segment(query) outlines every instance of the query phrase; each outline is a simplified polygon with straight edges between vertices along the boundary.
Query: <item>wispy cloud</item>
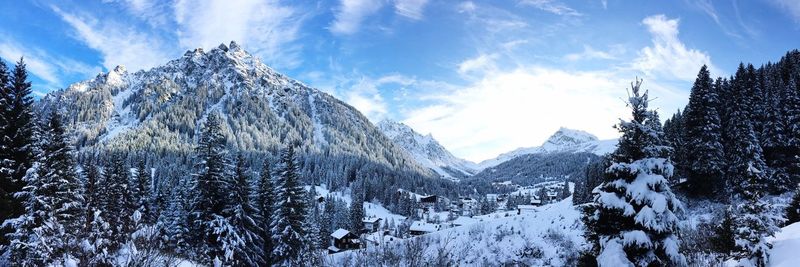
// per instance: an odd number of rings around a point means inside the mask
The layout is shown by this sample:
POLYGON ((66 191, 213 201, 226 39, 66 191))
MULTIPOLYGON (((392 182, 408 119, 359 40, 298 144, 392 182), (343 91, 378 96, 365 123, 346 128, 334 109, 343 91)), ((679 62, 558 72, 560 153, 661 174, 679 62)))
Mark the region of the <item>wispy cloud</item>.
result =
POLYGON ((305 17, 294 7, 283 5, 276 1, 251 0, 231 1, 205 1, 201 2, 184 0, 179 0, 174 3, 175 20, 178 25, 177 35, 181 48, 188 49, 199 47, 211 48, 234 40, 251 52, 263 58, 268 64, 281 68, 294 68, 300 65, 302 61, 298 53, 302 46, 295 41, 299 38, 299 29, 305 17))
POLYGON ((595 49, 589 45, 584 45, 584 51, 577 53, 572 53, 565 56, 564 57, 565 60, 570 61, 601 59, 610 60, 618 58, 615 56, 622 53, 624 49, 620 46, 616 46, 609 51, 603 51, 595 49))
POLYGON ((498 54, 482 54, 477 57, 468 59, 458 64, 458 73, 462 75, 467 75, 473 73, 479 73, 496 70, 495 60, 498 58, 498 54))
POLYGON ((46 82, 45 88, 38 88, 49 90, 62 86, 62 76, 72 74, 80 74, 86 76, 95 75, 100 69, 72 59, 52 55, 43 50, 21 45, 15 42, 8 36, 4 36, 0 35, 0 57, 12 62, 16 61, 23 57, 29 70, 32 74, 46 82))
POLYGON ((302 62, 299 53, 302 46, 297 41, 300 35, 299 30, 305 18, 295 7, 283 5, 277 1, 245 0, 194 2, 196 1, 177 0, 173 2, 146 0, 110 0, 105 3, 120 6, 134 17, 147 23, 150 27, 139 27, 129 22, 125 16, 100 16, 77 8, 66 9, 53 5, 51 9, 74 30, 74 38, 99 52, 104 67, 110 69, 118 65, 124 65, 130 70, 146 69, 163 63, 167 60, 179 55, 184 50, 200 47, 212 48, 224 43, 235 41, 274 67, 288 69, 297 68, 302 62))
MULTIPOLYGON (((723 18, 716 9, 713 2, 709 0, 698 0, 700 1, 693 2, 695 6, 711 18, 714 22, 726 35, 739 39, 744 38, 738 31, 735 27, 731 26, 723 20, 723 18)), ((734 8, 738 9, 736 5, 735 1, 733 1, 734 8)), ((742 24, 739 18, 740 25, 742 24)))
POLYGON ((581 16, 582 14, 576 10, 556 0, 521 0, 520 4, 531 6, 544 11, 558 15, 573 16, 581 16))
POLYGON ((144 21, 153 27, 169 27, 172 21, 171 12, 170 1, 148 0, 102 0, 106 3, 117 3, 123 6, 127 10, 129 14, 144 21))
POLYGON ((800 1, 792 0, 772 0, 773 4, 780 8, 784 12, 788 15, 792 17, 792 18, 796 23, 800 24, 800 1))
POLYGON ((158 37, 138 31, 134 28, 114 21, 101 21, 89 15, 80 15, 62 10, 56 6, 52 6, 53 11, 57 14, 74 29, 75 33, 74 37, 100 53, 103 61, 103 66, 107 69, 112 69, 118 65, 124 65, 131 71, 150 68, 164 62, 164 60, 170 58, 175 50, 169 48, 158 37))
POLYGON ((690 81, 695 79, 698 70, 703 64, 708 65, 712 72, 716 74, 721 74, 711 62, 710 56, 706 53, 695 49, 688 48, 678 37, 679 29, 678 31, 679 19, 670 19, 663 15, 655 15, 645 18, 642 22, 647 28, 652 37, 652 42, 651 46, 645 47, 639 51, 638 58, 633 62, 633 67, 649 75, 665 79, 672 79, 686 81, 690 81))
POLYGON ((397 14, 411 19, 418 20, 423 18, 423 11, 425 7, 429 1, 427 0, 395 0, 394 3, 395 11, 397 14))
POLYGON ((330 31, 336 34, 344 34, 344 35, 356 33, 360 29, 361 25, 365 18, 379 11, 383 5, 383 1, 363 0, 341 0, 340 5, 337 9, 335 15, 335 19, 330 27, 330 31))

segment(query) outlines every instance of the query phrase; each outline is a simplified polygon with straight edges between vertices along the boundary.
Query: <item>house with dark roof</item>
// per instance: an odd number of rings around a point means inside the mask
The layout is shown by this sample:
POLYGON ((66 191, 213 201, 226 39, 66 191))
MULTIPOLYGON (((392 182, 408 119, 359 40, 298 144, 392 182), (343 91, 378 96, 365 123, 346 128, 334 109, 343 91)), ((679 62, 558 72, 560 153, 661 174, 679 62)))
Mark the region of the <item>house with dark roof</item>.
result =
POLYGON ((332 241, 332 245, 328 247, 328 251, 330 254, 337 253, 342 251, 361 248, 361 242, 358 236, 345 229, 338 229, 331 234, 332 241))

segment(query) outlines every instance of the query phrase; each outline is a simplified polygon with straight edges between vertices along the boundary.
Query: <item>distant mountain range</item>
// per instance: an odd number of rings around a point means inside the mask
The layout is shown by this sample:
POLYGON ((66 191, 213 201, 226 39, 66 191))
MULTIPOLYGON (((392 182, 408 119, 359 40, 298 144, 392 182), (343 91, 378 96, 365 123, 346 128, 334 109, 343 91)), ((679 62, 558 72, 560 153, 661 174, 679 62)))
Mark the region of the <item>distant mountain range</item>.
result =
POLYGON ((378 123, 377 126, 384 134, 396 144, 401 147, 413 158, 421 165, 430 168, 442 177, 453 180, 457 180, 474 175, 478 170, 475 163, 456 157, 446 149, 436 140, 429 134, 424 136, 415 131, 407 125, 389 120, 385 120, 378 123))
POLYGON ((541 146, 526 148, 519 148, 509 152, 501 154, 496 158, 483 161, 478 164, 479 169, 487 169, 524 155, 536 154, 559 153, 591 153, 600 156, 613 152, 616 148, 618 139, 604 140, 600 140, 595 136, 584 131, 564 128, 562 127, 545 141, 541 146))
POLYGON ((442 177, 456 181, 476 176, 475 178, 487 178, 493 180, 504 178, 508 179, 517 178, 531 178, 544 175, 556 176, 565 175, 574 172, 590 160, 611 152, 616 148, 617 140, 600 140, 595 136, 584 131, 561 128, 546 140, 541 146, 529 148, 521 148, 502 154, 494 159, 487 160, 477 164, 454 156, 430 135, 419 134, 407 125, 389 120, 384 120, 377 125, 382 132, 397 145, 402 148, 421 165, 430 168, 442 177))

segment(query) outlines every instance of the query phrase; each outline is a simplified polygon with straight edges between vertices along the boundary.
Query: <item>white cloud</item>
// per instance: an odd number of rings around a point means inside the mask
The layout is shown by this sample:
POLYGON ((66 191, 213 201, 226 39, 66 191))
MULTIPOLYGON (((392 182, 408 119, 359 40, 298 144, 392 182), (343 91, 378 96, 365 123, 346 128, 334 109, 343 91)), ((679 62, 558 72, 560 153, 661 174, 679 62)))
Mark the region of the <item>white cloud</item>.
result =
POLYGON ((377 122, 385 118, 388 109, 387 105, 379 91, 379 86, 389 81, 374 80, 366 77, 363 77, 344 93, 344 98, 345 102, 353 106, 373 122, 377 122))
POLYGON ((494 63, 498 56, 497 54, 482 54, 477 57, 465 60, 458 65, 458 73, 462 75, 466 75, 472 73, 480 73, 496 69, 495 63, 494 63))
POLYGON ((169 5, 171 2, 167 1, 151 0, 103 0, 103 2, 110 3, 120 3, 128 12, 128 13, 146 22, 153 27, 168 27, 171 20, 169 5))
POLYGON ((53 5, 52 9, 75 30, 76 34, 75 38, 84 42, 87 46, 100 52, 103 62, 103 66, 107 69, 112 69, 118 65, 124 65, 131 71, 150 68, 164 62, 172 54, 160 40, 154 36, 136 31, 134 28, 111 21, 100 21, 93 17, 77 15, 63 11, 53 5))
POLYGON ((250 52, 262 57, 268 64, 279 67, 293 68, 298 66, 301 62, 298 52, 300 48, 296 43, 303 18, 295 8, 283 5, 275 1, 248 0, 212 1, 198 1, 179 0, 174 3, 175 20, 178 25, 177 35, 182 49, 192 49, 198 47, 211 48, 234 40, 250 52))
POLYGON ((66 58, 53 56, 42 50, 20 45, 7 36, 0 37, 0 57, 12 62, 15 62, 23 57, 29 71, 37 77, 47 82, 47 89, 53 89, 62 86, 61 76, 69 74, 81 74, 87 76, 93 75, 98 73, 100 69, 95 67, 91 67, 81 62, 66 58))
POLYGON ((477 7, 474 2, 470 1, 466 1, 462 2, 457 5, 457 9, 459 13, 471 13, 476 11, 477 7))
POLYGON ((581 13, 563 3, 556 0, 521 0, 520 4, 532 6, 538 9, 558 15, 573 16, 580 16, 581 13))
POLYGON ((643 72, 648 75, 652 75, 659 78, 689 81, 694 80, 698 71, 703 64, 708 65, 712 73, 721 74, 711 63, 710 56, 704 52, 694 49, 689 49, 678 37, 678 32, 679 19, 669 19, 663 15, 655 15, 646 18, 641 22, 645 25, 652 36, 652 45, 644 48, 639 51, 639 55, 633 64, 634 68, 643 72))
POLYGON ((460 63, 456 71, 475 79, 468 85, 443 91, 428 97, 429 106, 410 110, 400 119, 422 133, 431 132, 446 147, 458 156, 475 161, 485 160, 519 147, 538 146, 560 127, 574 128, 588 131, 603 139, 615 138, 619 134, 611 127, 621 118, 626 118, 630 116, 622 100, 627 96, 626 88, 636 76, 644 74, 644 87, 650 91, 651 107, 660 111, 664 119, 677 109, 685 106, 687 99, 686 90, 702 63, 713 67, 707 54, 686 47, 678 38, 678 20, 670 20, 663 16, 654 16, 644 19, 643 23, 652 35, 652 44, 640 50, 633 66, 620 58, 625 54, 623 46, 609 46, 607 51, 600 51, 587 45, 582 52, 565 56, 564 60, 577 60, 583 58, 593 58, 619 60, 617 64, 601 70, 576 71, 538 65, 520 65, 514 68, 502 68, 496 64, 492 54, 484 54, 460 63))
POLYGON ((431 132, 447 147, 456 154, 470 160, 477 161, 483 160, 522 146, 537 146, 561 126, 587 130, 605 139, 617 136, 616 131, 610 127, 620 117, 625 116, 625 106, 619 99, 625 95, 624 87, 630 80, 618 79, 616 74, 607 72, 569 72, 541 67, 526 67, 507 72, 496 72, 488 74, 481 80, 458 90, 438 95, 439 103, 412 111, 404 121, 420 132, 431 132))
POLYGON ((304 18, 294 7, 282 5, 276 1, 262 0, 195 1, 177 0, 173 2, 146 0, 109 0, 105 3, 119 3, 125 11, 149 24, 151 28, 136 28, 123 17, 99 15, 94 16, 52 6, 53 11, 73 28, 76 33, 74 37, 100 53, 104 65, 108 70, 118 65, 124 65, 131 71, 153 67, 181 54, 182 50, 188 50, 200 47, 211 48, 232 41, 236 41, 250 52, 262 58, 264 62, 278 68, 295 68, 302 62, 299 55, 300 45, 296 42, 299 36, 299 30, 304 18))
POLYGON ((772 2, 784 12, 786 13, 794 19, 796 23, 800 24, 800 1, 792 0, 772 0, 772 2))
POLYGON ((383 6, 383 1, 367 0, 341 0, 340 5, 335 15, 335 19, 330 27, 330 31, 337 34, 352 34, 357 32, 365 18, 377 12, 383 6))
POLYGON ((410 18, 416 20, 420 20, 423 16, 423 11, 424 7, 428 4, 429 0, 395 0, 394 2, 395 12, 399 15, 410 18))
POLYGON ((584 49, 582 52, 569 54, 564 57, 565 60, 570 61, 588 60, 597 59, 603 59, 607 60, 616 59, 615 53, 616 55, 619 51, 620 47, 616 47, 615 50, 609 51, 604 51, 596 50, 588 45, 584 45, 584 49))

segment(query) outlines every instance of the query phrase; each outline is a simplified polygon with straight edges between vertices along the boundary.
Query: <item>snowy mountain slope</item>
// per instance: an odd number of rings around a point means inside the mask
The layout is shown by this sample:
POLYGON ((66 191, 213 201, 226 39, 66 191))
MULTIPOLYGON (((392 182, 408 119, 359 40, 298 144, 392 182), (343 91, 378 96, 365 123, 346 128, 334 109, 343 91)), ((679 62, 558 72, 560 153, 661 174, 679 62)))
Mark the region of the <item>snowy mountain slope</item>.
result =
POLYGON ((325 93, 278 73, 233 42, 207 51, 196 49, 153 69, 131 73, 120 67, 89 80, 77 83, 48 95, 39 102, 43 113, 55 109, 65 116, 68 128, 72 129, 79 149, 91 147, 106 150, 156 151, 160 153, 184 154, 192 150, 201 126, 210 112, 219 112, 225 122, 223 127, 230 146, 244 151, 259 152, 276 151, 290 142, 299 143, 302 155, 323 155, 330 159, 347 157, 360 159, 397 169, 419 173, 431 177, 435 176, 430 170, 419 165, 371 124, 365 116, 349 105, 325 93))
POLYGON ((496 158, 483 161, 478 164, 479 169, 484 169, 496 166, 502 163, 523 155, 567 152, 574 153, 584 152, 591 153, 601 156, 613 152, 616 148, 618 140, 614 139, 610 140, 599 140, 593 135, 584 131, 568 129, 562 127, 545 141, 540 147, 520 148, 500 155, 496 158))
POLYGON ((503 266, 507 264, 514 266, 575 266, 579 250, 585 243, 579 211, 572 206, 570 197, 560 202, 540 207, 535 212, 516 215, 516 212, 502 212, 490 215, 481 222, 452 228, 379 246, 373 246, 361 250, 344 252, 328 256, 329 266, 350 266, 362 261, 367 266, 393 266, 394 263, 380 262, 393 260, 392 253, 399 262, 394 265, 407 266, 415 260, 417 265, 442 266, 441 258, 446 257, 452 266, 503 266), (422 250, 416 254, 418 243, 422 250))
POLYGON ((433 170, 444 178, 456 180, 475 174, 477 168, 476 164, 454 156, 430 135, 423 136, 405 124, 388 120, 383 120, 376 125, 384 134, 396 144, 404 149, 413 158, 420 164, 433 170))

